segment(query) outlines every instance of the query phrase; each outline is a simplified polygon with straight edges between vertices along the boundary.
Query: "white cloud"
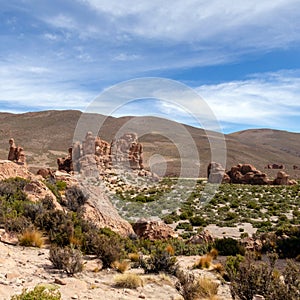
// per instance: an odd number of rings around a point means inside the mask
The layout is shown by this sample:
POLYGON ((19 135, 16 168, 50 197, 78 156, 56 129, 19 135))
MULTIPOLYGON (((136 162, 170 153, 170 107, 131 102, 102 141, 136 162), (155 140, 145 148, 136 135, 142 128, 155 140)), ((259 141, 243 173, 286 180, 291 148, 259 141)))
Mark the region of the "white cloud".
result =
POLYGON ((162 39, 166 41, 200 43, 208 43, 212 42, 218 44, 234 42, 241 47, 256 47, 282 47, 287 43, 300 40, 300 8, 297 0, 266 0, 258 1, 246 0, 241 3, 215 0, 209 1, 204 0, 174 1, 134 1, 126 0, 122 1, 114 0, 109 1, 87 0, 79 0, 79 2, 87 4, 101 14, 107 16, 111 23, 120 31, 145 38, 162 39))
POLYGON ((261 75, 257 75, 247 80, 228 82, 215 85, 207 85, 201 86, 196 89, 199 94, 210 106, 219 120, 232 123, 241 124, 249 124, 261 126, 278 126, 278 122, 281 122, 284 118, 287 122, 290 116, 300 116, 300 76, 289 72, 278 72, 276 73, 270 73, 261 75))

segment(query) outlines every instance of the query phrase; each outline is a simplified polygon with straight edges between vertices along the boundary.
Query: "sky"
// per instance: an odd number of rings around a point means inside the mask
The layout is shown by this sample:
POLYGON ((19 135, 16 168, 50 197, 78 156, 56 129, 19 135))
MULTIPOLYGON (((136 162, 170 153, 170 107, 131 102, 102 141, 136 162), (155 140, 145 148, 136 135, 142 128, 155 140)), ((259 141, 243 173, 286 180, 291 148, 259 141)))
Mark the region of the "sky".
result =
POLYGON ((100 105, 104 110, 114 116, 131 115, 157 115, 196 126, 193 117, 202 118, 199 112, 204 101, 210 108, 224 133, 228 133, 251 128, 269 128, 300 132, 300 0, 167 0, 163 1, 95 0, 0 0, 0 111, 16 113, 53 109, 77 109, 85 111, 100 99, 98 95, 125 82, 129 89, 136 78, 150 78, 147 89, 158 88, 151 85, 151 78, 162 78, 177 82, 195 91, 203 101, 182 97, 178 104, 178 95, 170 94, 164 98, 148 98, 142 85, 136 94, 139 100, 125 101, 122 105, 113 97, 100 105))

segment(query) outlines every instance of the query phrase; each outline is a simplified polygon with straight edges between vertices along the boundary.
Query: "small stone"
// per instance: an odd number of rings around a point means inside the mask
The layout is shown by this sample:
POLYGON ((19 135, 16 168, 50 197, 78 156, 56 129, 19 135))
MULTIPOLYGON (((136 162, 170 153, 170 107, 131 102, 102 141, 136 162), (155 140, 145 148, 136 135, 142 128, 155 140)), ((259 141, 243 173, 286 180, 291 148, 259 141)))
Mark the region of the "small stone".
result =
POLYGON ((78 299, 78 297, 79 296, 75 295, 70 298, 72 299, 78 299))
POLYGON ((61 279, 59 278, 55 278, 54 283, 61 285, 66 285, 67 283, 61 279))
POLYGON ((141 296, 140 294, 138 298, 143 299, 147 298, 146 297, 145 295, 141 294, 141 296))
POLYGON ((20 275, 19 273, 6 273, 5 278, 8 280, 10 280, 18 278, 20 275))

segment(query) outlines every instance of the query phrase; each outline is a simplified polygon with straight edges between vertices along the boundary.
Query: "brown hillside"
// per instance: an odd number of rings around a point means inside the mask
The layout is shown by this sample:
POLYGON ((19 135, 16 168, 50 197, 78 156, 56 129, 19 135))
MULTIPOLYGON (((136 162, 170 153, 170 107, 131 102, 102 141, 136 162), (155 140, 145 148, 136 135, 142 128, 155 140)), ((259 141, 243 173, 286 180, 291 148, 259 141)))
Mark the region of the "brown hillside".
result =
MULTIPOLYGON (((111 141, 118 133, 134 131, 138 133, 144 146, 145 165, 153 154, 158 154, 163 157, 167 165, 168 174, 179 174, 182 161, 185 168, 185 176, 189 177, 189 170, 193 170, 195 162, 190 158, 194 157, 190 143, 192 138, 198 150, 201 164, 201 176, 206 176, 206 167, 210 160, 210 148, 207 135, 217 141, 221 135, 213 132, 206 132, 202 129, 180 124, 169 120, 153 117, 126 117, 116 118, 95 114, 85 115, 84 123, 86 127, 81 125, 76 132, 76 136, 83 136, 90 125, 100 124, 105 120, 102 125, 94 128, 101 127, 99 134, 104 140, 111 141)), ((0 113, 1 128, 0 133, 0 159, 7 159, 8 139, 13 136, 17 144, 24 147, 27 157, 27 161, 31 169, 44 166, 56 167, 56 157, 67 155, 67 150, 72 143, 75 130, 81 115, 80 111, 68 110, 64 111, 47 111, 18 114, 0 113)), ((285 164, 287 171, 293 177, 300 177, 300 171, 292 171, 292 165, 300 165, 300 134, 282 131, 261 129, 262 130, 248 130, 226 135, 227 157, 227 168, 238 163, 250 163, 261 169, 269 163, 285 164)), ((276 174, 276 170, 265 170, 271 177, 276 174)))

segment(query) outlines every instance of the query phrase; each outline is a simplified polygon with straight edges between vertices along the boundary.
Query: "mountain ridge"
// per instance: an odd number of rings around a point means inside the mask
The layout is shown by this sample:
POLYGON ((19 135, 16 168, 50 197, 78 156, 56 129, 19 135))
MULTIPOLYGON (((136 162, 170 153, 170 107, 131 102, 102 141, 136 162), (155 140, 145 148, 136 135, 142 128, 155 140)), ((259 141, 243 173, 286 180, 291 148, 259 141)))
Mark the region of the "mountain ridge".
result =
MULTIPOLYGON (((110 142, 119 131, 135 131, 139 133, 140 139, 144 146, 145 165, 154 154, 162 156, 168 166, 167 175, 178 175, 181 166, 183 153, 180 153, 176 144, 185 144, 193 140, 198 151, 201 163, 200 176, 204 177, 206 173, 206 166, 211 161, 210 143, 206 134, 213 135, 212 139, 217 138, 221 139, 223 134, 214 132, 207 132, 203 129, 156 117, 140 117, 126 116, 117 118, 98 114, 84 114, 83 120, 94 124, 94 119, 102 124, 98 134, 101 138, 110 142), (151 131, 152 127, 156 128, 157 132, 151 131)), ((75 129, 83 112, 76 110, 46 110, 48 111, 30 112, 20 114, 8 113, 0 113, 1 128, 0 133, 0 159, 7 159, 8 139, 13 137, 18 145, 23 146, 27 157, 29 168, 48 167, 56 167, 56 158, 67 154, 67 149, 72 145, 75 129)), ((285 165, 288 173, 294 178, 300 178, 299 171, 293 170, 292 165, 300 165, 300 133, 271 129, 254 129, 244 130, 224 135, 226 146, 227 169, 239 163, 251 163, 261 170, 267 172, 269 176, 275 176, 277 170, 263 169, 268 164, 276 163, 285 165)), ((186 144, 183 151, 189 151, 190 145, 186 144)), ((85 128, 78 128, 82 131, 80 135, 85 134, 85 128)))

